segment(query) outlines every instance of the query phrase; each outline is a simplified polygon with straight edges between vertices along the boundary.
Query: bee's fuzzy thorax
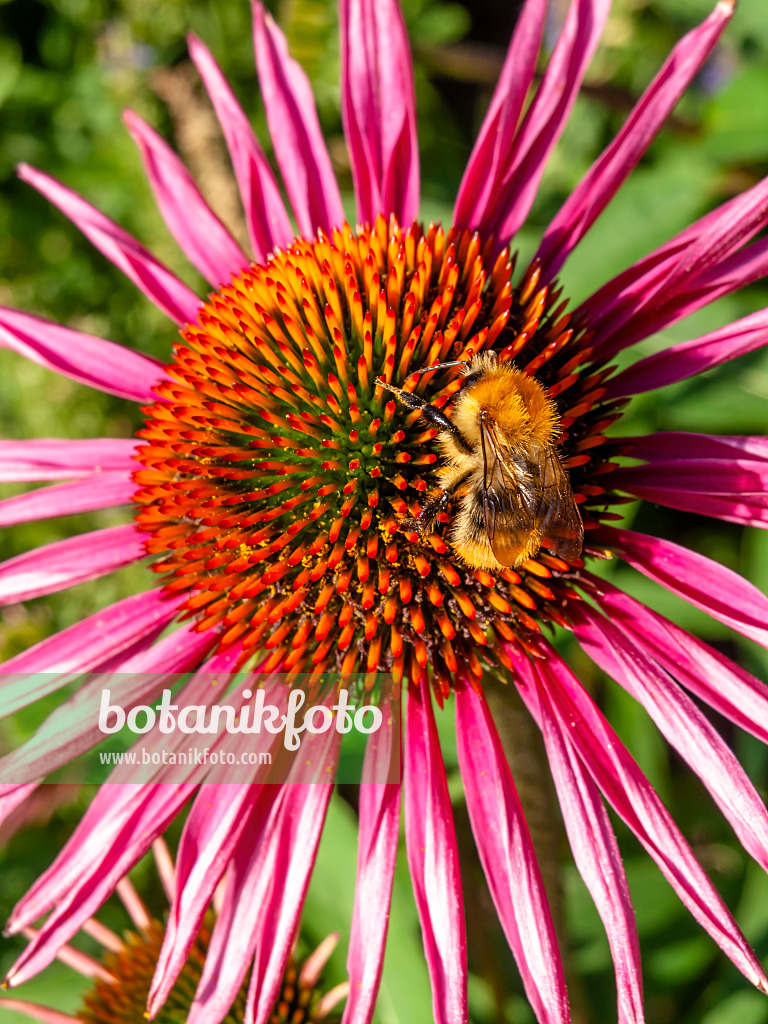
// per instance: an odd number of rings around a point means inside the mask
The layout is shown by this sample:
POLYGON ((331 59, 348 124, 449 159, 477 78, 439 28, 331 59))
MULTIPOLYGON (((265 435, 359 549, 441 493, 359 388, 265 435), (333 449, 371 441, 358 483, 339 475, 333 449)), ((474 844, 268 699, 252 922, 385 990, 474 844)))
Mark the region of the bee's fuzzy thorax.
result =
POLYGON ((452 419, 458 429, 472 444, 478 444, 480 437, 480 416, 484 411, 496 423, 514 447, 534 441, 543 446, 554 444, 559 433, 558 417, 554 404, 548 397, 544 388, 532 377, 508 363, 497 363, 494 357, 483 354, 474 358, 467 367, 466 376, 483 370, 483 376, 459 394, 454 404, 452 419))

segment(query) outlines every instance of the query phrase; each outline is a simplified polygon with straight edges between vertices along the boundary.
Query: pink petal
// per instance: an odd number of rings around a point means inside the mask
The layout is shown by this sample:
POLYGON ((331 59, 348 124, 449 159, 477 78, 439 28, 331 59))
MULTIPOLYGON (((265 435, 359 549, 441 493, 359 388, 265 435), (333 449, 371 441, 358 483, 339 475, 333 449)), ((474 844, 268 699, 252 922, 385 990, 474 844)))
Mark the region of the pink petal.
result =
POLYGON ((254 44, 262 96, 276 158, 302 235, 310 239, 319 227, 327 232, 343 223, 345 218, 339 192, 318 119, 308 78, 298 63, 289 56, 286 39, 261 4, 253 0, 254 44))
POLYGON ((670 431, 641 436, 615 439, 623 455, 644 460, 694 458, 720 460, 724 459, 768 461, 768 438, 760 436, 711 435, 670 431))
MULTIPOLYGON (((676 488, 664 488, 635 484, 631 484, 631 492, 634 496, 672 508, 759 528, 768 528, 768 515, 763 505, 765 495, 761 492, 734 496, 719 494, 707 494, 696 491, 687 492, 676 488)), ((630 487, 625 485, 623 489, 629 491, 630 487)))
POLYGON ((459 188, 453 218, 453 224, 475 230, 480 228, 487 216, 494 192, 513 157, 517 130, 524 103, 533 81, 546 15, 546 0, 527 0, 519 16, 499 80, 470 157, 459 188))
POLYGON ((731 570, 708 558, 668 541, 634 532, 605 527, 604 532, 609 541, 629 564, 666 588, 735 630, 764 646, 768 646, 768 599, 753 585, 731 570))
POLYGON ((195 35, 189 35, 188 42, 190 55, 203 81, 222 127, 239 187, 254 253, 258 262, 265 262, 269 254, 276 248, 286 248, 292 240, 294 233, 277 184, 267 159, 257 141, 250 124, 211 53, 195 35))
POLYGON ((455 832, 445 773, 429 693, 429 683, 425 673, 418 688, 411 687, 406 707, 405 784, 405 830, 407 855, 433 993, 433 1013, 435 1024, 465 1024, 467 1017, 466 944, 463 899, 455 832))
POLYGON ((389 777, 391 766, 400 769, 399 726, 392 717, 386 717, 382 728, 368 739, 359 796, 359 830, 357 871, 354 908, 347 963, 350 990, 341 1024, 369 1024, 375 1006, 382 970, 399 833, 400 809, 400 784, 379 782, 382 778, 389 777))
POLYGON ((768 869, 768 814, 754 787, 731 750, 692 701, 645 652, 641 646, 584 603, 578 607, 574 631, 582 647, 599 666, 643 705, 661 732, 700 778, 732 826, 743 846, 764 869, 768 869))
POLYGON ((156 131, 131 110, 125 110, 123 120, 140 152, 147 176, 163 219, 187 258, 215 288, 229 282, 237 272, 249 266, 250 262, 224 226, 205 201, 193 179, 179 158, 156 131))
POLYGON ((523 698, 536 718, 548 723, 574 751, 591 774, 605 797, 651 855, 686 907, 743 974, 762 991, 768 991, 768 979, 725 905, 704 872, 663 804, 606 720, 565 664, 547 644, 541 644, 542 658, 533 665, 511 644, 505 650, 516 663, 519 674, 516 682, 523 698))
MULTIPOLYGON (((91 826, 94 807, 101 813, 97 826, 98 856, 94 859, 94 872, 84 872, 82 866, 61 900, 9 972, 6 982, 16 987, 36 974, 51 962, 62 945, 70 939, 116 888, 117 884, 149 849, 154 839, 177 814, 193 790, 192 786, 126 786, 128 802, 118 786, 101 787, 68 846, 70 850, 78 848, 80 832, 87 820, 91 826), (107 802, 107 816, 102 805, 107 802), (110 816, 109 806, 116 808, 110 816), (103 793, 106 801, 99 800, 103 793)), ((37 906, 31 899, 32 894, 40 891, 41 883, 55 873, 58 861, 36 884, 14 913, 8 928, 15 932, 20 928, 22 919, 34 920, 48 909, 43 899, 37 906)))
POLYGON ((20 177, 39 191, 68 217, 90 241, 157 305, 159 309, 179 324, 195 321, 202 301, 131 236, 103 214, 71 190, 43 172, 22 164, 18 171, 20 177))
POLYGON ((124 470, 95 473, 88 479, 50 486, 0 501, 0 527, 42 519, 129 504, 136 490, 136 485, 124 470))
POLYGON ((725 362, 764 346, 768 343, 768 310, 762 310, 694 340, 679 343, 638 361, 606 383, 606 400, 649 391, 692 377, 725 362))
POLYGON ((405 26, 399 4, 394 0, 341 0, 339 7, 342 111, 352 165, 359 221, 373 223, 378 214, 394 214, 402 225, 409 225, 418 215, 419 193, 419 163, 412 64, 405 26))
POLYGON ((683 458, 653 459, 643 466, 623 467, 611 474, 611 485, 623 490, 633 491, 636 485, 717 495, 741 495, 757 508, 768 507, 768 462, 755 460, 730 458, 718 459, 683 458))
POLYGON ((765 224, 768 180, 764 180, 704 217, 614 279, 579 307, 577 315, 588 319, 595 328, 593 344, 600 355, 607 358, 717 299, 764 276, 768 269, 768 245, 764 239, 742 248, 765 224))
POLYGON ((139 402, 151 402, 156 400, 152 390, 166 375, 162 365, 154 359, 106 340, 82 333, 26 313, 5 307, 0 307, 0 347, 10 348, 39 365, 94 388, 139 402))
MULTIPOLYGON (((152 667, 143 671, 131 671, 136 659, 128 659, 108 673, 101 672, 90 677, 65 701, 51 713, 28 741, 0 760, 0 779, 25 783, 44 777, 102 741, 105 737, 98 725, 102 695, 105 687, 110 690, 112 703, 128 709, 159 696, 170 673, 185 671, 197 665, 212 644, 212 637, 192 631, 195 627, 186 625, 171 636, 156 643, 149 654, 142 652, 139 656, 141 663, 152 667)), ((137 774, 146 777, 147 769, 140 766, 137 774)))
POLYGON ((30 1018, 39 1021, 43 1024, 77 1024, 78 1018, 52 1009, 48 1007, 22 1000, 4 997, 0 999, 0 1008, 8 1011, 21 1013, 30 1018))
POLYGON ((263 919, 263 932, 257 945, 243 1024, 267 1024, 280 991, 286 966, 298 927, 301 912, 333 788, 332 784, 297 784, 284 786, 283 790, 284 816, 281 826, 286 846, 275 878, 275 890, 269 911, 263 919))
POLYGON ((110 439, 66 440, 41 438, 21 441, 0 441, 0 482, 20 482, 78 478, 87 477, 97 472, 122 470, 128 473, 136 469, 134 458, 137 447, 136 439, 110 439))
POLYGON ((96 667, 107 659, 118 655, 142 637, 165 627, 174 617, 184 595, 169 599, 159 590, 151 590, 124 599, 90 616, 33 646, 2 664, 2 674, 15 673, 45 674, 66 678, 96 667))
POLYGON ((550 911, 535 852, 519 798, 493 722, 484 699, 467 683, 456 695, 456 719, 459 762, 472 829, 487 882, 505 934, 516 959, 528 998, 540 1024, 570 1021, 570 1015, 561 959, 550 911))
POLYGON ((153 1016, 166 1001, 186 961, 214 892, 249 819, 250 813, 259 796, 259 787, 247 785, 209 785, 201 787, 189 813, 181 838, 177 863, 177 880, 174 898, 148 1001, 148 1012, 153 1016))
POLYGON ((15 603, 60 590, 99 577, 145 557, 144 536, 130 523, 84 534, 38 548, 0 563, 0 605, 15 603))
POLYGON ((526 114, 515 144, 515 151, 510 166, 503 169, 503 176, 494 199, 493 221, 484 221, 480 228, 506 240, 512 237, 523 224, 531 208, 549 155, 562 132, 577 95, 587 67, 596 48, 610 9, 610 0, 572 0, 564 26, 538 90, 526 114))
POLYGON ((282 806, 283 787, 267 785, 259 788, 254 799, 254 804, 239 843, 228 866, 221 908, 216 919, 201 978, 188 1018, 188 1024, 215 1024, 227 1015, 247 973, 258 941, 264 927, 264 916, 268 911, 273 882, 282 849, 281 843, 282 823, 279 813, 282 806))
POLYGON ((543 732, 547 755, 571 848, 578 871, 588 888, 603 922, 609 942, 616 973, 619 1024, 643 1021, 642 975, 639 944, 633 907, 619 848, 608 816, 597 788, 578 757, 549 717, 544 717, 537 705, 537 721, 543 732))
MULTIPOLYGON (((36 782, 25 784, 21 784, 13 783, 0 785, 0 823, 6 822, 10 815, 27 800, 37 788, 38 783, 36 782)), ((7 839, 9 833, 4 833, 4 837, 7 839)))
POLYGON ((719 713, 762 741, 768 744, 768 686, 698 639, 619 590, 594 577, 589 578, 599 594, 600 605, 610 612, 611 617, 624 632, 629 634, 674 678, 696 696, 711 706, 719 713))
POLYGON ((548 281, 554 277, 641 158, 659 131, 662 125, 707 59, 733 13, 733 4, 725 0, 716 6, 704 23, 690 32, 675 46, 661 69, 630 114, 618 135, 592 166, 547 229, 537 255, 542 264, 543 280, 548 281))

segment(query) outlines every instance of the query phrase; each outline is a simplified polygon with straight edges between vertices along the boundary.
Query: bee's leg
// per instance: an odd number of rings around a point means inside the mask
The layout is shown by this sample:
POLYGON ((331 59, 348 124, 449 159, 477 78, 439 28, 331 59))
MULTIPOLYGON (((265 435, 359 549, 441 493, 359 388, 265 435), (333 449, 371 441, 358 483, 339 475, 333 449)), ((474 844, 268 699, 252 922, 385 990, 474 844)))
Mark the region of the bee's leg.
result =
POLYGON ((450 434, 462 450, 467 453, 472 453, 472 448, 461 433, 451 421, 441 410, 427 402, 418 395, 402 390, 384 382, 380 378, 376 378, 376 382, 390 391, 407 407, 413 410, 419 410, 422 416, 440 430, 450 434))
POLYGON ((467 478, 468 474, 463 474, 446 489, 441 489, 436 496, 426 503, 417 518, 404 521, 401 526, 406 530, 416 530, 423 536, 428 535, 437 519, 446 509, 457 489, 467 478))

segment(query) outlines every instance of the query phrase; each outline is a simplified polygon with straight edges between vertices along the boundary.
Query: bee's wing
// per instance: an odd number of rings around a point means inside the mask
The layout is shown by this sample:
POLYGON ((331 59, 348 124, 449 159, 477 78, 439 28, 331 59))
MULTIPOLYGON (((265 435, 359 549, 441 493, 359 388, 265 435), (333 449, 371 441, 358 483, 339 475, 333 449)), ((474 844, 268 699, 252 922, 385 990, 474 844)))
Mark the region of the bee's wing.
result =
POLYGON ((574 499, 568 476, 553 448, 544 446, 539 452, 536 468, 539 479, 539 496, 535 515, 536 525, 544 540, 551 542, 546 546, 557 556, 569 562, 579 557, 583 543, 583 526, 580 514, 574 499))
POLYGON ((484 463, 483 491, 482 495, 486 532, 493 553, 502 565, 513 567, 524 556, 529 547, 531 533, 537 529, 537 513, 538 503, 535 477, 523 460, 514 459, 500 442, 493 420, 481 418, 481 438, 484 463))

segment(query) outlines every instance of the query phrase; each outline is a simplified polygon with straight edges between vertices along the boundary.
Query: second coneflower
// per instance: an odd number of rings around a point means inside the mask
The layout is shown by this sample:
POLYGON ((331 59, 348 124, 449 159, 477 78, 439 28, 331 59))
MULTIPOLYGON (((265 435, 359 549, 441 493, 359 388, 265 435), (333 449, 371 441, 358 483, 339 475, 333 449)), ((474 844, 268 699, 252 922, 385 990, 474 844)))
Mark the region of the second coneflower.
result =
MULTIPOLYGON (((341 3, 342 99, 361 227, 347 227, 306 79, 271 20, 255 6, 255 48, 274 151, 301 235, 297 240, 268 164, 221 73, 202 43, 191 39, 191 52, 219 115, 243 199, 255 259, 247 257, 213 215, 178 159, 142 120, 127 116, 164 218, 185 252, 216 290, 204 304, 128 235, 60 183, 26 167, 21 174, 66 213, 183 330, 167 365, 14 310, 0 315, 5 344, 73 378, 144 404, 147 420, 138 440, 3 442, 0 461, 5 479, 73 480, 0 504, 4 523, 133 502, 124 525, 27 553, 0 566, 0 591, 7 602, 43 595, 150 555, 158 586, 112 606, 6 663, 5 672, 37 673, 35 686, 8 688, 1 708, 8 714, 86 670, 120 673, 125 707, 151 699, 173 673, 202 669, 188 685, 201 695, 206 677, 248 665, 293 676, 363 673, 389 672, 407 694, 404 770, 406 844, 439 1024, 467 1021, 464 917, 454 825, 431 704, 455 693, 459 755, 472 827, 498 913, 539 1021, 564 1022, 570 1016, 560 957, 531 838, 482 688, 485 672, 506 669, 542 730, 574 857, 604 921, 615 961, 621 1022, 642 1021, 642 989, 634 915, 606 801, 637 836, 691 912, 751 982, 768 989, 762 968, 670 816, 615 733, 542 632, 553 623, 572 629, 588 654, 646 707, 667 739, 698 773, 752 857, 768 867, 768 816, 751 782, 691 695, 768 741, 768 693, 762 684, 680 628, 593 576, 588 563, 612 553, 753 640, 765 644, 768 601, 736 574, 673 543, 611 526, 628 494, 750 525, 766 526, 767 440, 679 434, 606 439, 630 395, 677 381, 766 343, 768 311, 613 372, 614 354, 767 271, 768 244, 750 239, 766 224, 766 182, 708 214, 570 312, 556 273, 626 178, 713 47, 733 11, 725 2, 680 42, 614 140, 559 212, 528 269, 516 270, 508 247, 530 208, 548 155, 560 135, 608 13, 608 0, 574 0, 547 69, 529 101, 546 11, 545 0, 528 0, 459 192, 452 229, 418 223, 418 163, 410 56, 396 4, 341 3), (428 368, 485 352, 532 383, 517 390, 518 421, 541 407, 549 464, 489 430, 480 476, 461 485, 480 487, 474 531, 488 540, 495 560, 463 557, 452 526, 460 489, 437 505, 458 388, 473 386, 456 367, 428 368), (546 473, 564 473, 577 543, 559 544, 546 473), (396 401, 385 385, 422 398, 446 419, 396 401), (495 547, 499 525, 521 536, 495 547)), ((232 917, 217 920, 219 948, 238 943, 237 965, 204 990, 211 1024, 253 963, 246 1018, 265 1024, 286 962, 327 807, 329 785, 208 786, 194 797, 179 851, 179 883, 147 1005, 154 1016, 172 990, 224 868, 250 852, 247 879, 270 878, 271 931, 232 893, 232 917)), ((150 785, 103 787, 71 842, 13 913, 12 931, 49 915, 8 979, 19 983, 49 961, 195 791, 196 777, 172 786, 160 771, 150 785)), ((367 750, 360 804, 360 845, 345 1024, 370 1021, 380 976, 399 827, 400 789, 380 781, 397 750, 392 718, 367 750)), ((28 745, 5 761, 7 806, 19 801, 40 776, 101 739, 94 723, 98 689, 91 685, 72 698, 77 721, 51 717, 28 745)), ((475 394, 478 423, 504 418, 475 394)), ((332 764, 333 741, 315 739, 332 764)))

